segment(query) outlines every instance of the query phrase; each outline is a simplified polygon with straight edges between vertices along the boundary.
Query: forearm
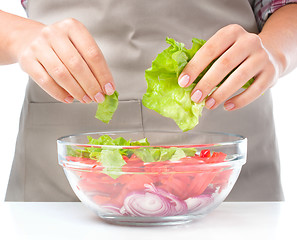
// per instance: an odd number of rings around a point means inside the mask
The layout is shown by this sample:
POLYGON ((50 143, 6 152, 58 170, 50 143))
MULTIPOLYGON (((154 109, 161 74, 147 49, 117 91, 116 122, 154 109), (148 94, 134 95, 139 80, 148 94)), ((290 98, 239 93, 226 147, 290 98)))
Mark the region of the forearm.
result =
POLYGON ((35 21, 4 12, 0 10, 0 65, 16 63, 18 60, 18 52, 22 51, 27 44, 34 38, 35 33, 39 32, 43 25, 35 21))
POLYGON ((297 4, 290 4, 281 8, 271 15, 265 24, 260 34, 259 35, 262 40, 264 46, 272 55, 275 59, 279 67, 279 76, 282 76, 294 69, 297 65, 297 4))

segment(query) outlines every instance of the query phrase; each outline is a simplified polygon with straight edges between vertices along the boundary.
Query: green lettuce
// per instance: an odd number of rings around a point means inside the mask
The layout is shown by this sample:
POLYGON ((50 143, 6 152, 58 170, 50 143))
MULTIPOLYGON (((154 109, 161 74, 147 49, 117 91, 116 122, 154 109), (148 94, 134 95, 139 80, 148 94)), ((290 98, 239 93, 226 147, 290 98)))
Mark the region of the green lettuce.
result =
POLYGON ((126 163, 123 158, 119 150, 115 149, 108 149, 110 150, 103 149, 100 155, 99 160, 104 168, 103 172, 115 179, 119 177, 121 174, 121 167, 125 165, 126 163))
MULTIPOLYGON (((205 105, 205 100, 198 104, 192 101, 191 100, 191 93, 198 82, 204 75, 215 61, 215 60, 211 63, 203 70, 192 84, 186 88, 180 87, 178 83, 178 77, 186 65, 192 58, 199 49, 203 46, 206 41, 201 39, 193 38, 192 41, 193 44, 191 49, 186 49, 183 43, 178 42, 173 39, 167 38, 166 41, 170 46, 158 55, 156 59, 152 62, 152 66, 144 72, 147 83, 147 90, 143 97, 143 105, 148 108, 154 110, 164 116, 174 120, 181 130, 186 131, 193 129, 199 122, 199 118, 205 105)), ((253 78, 244 85, 245 89, 252 84, 253 78)), ((226 77, 218 86, 228 77, 227 75, 226 77)))
POLYGON ((109 123, 112 118, 112 117, 118 106, 118 92, 116 91, 111 95, 106 95, 105 98, 104 102, 100 103, 98 103, 97 109, 95 117, 105 123, 109 123))
POLYGON ((125 165, 126 163, 122 156, 127 156, 129 158, 134 154, 145 163, 150 162, 157 162, 170 160, 171 161, 176 161, 180 159, 185 157, 194 156, 196 152, 196 148, 187 148, 165 147, 148 147, 150 145, 146 137, 137 141, 127 140, 121 137, 114 139, 107 135, 103 135, 97 139, 88 136, 89 143, 87 144, 94 145, 98 145, 101 147, 86 147, 83 149, 76 149, 70 146, 67 146, 67 156, 70 156, 84 158, 90 158, 97 161, 101 163, 104 168, 103 172, 113 178, 118 178, 121 174, 121 167, 125 165), (116 146, 140 146, 139 148, 127 149, 121 148, 116 146))

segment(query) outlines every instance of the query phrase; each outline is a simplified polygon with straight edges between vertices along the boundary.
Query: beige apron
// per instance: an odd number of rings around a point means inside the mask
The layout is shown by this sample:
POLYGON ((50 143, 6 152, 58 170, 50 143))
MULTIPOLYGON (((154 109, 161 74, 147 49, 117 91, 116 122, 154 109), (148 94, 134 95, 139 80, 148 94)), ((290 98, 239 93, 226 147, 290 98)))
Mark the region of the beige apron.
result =
MULTIPOLYGON (((93 103, 87 105, 76 102, 72 104, 59 103, 48 95, 30 79, 27 87, 25 100, 22 112, 19 132, 14 160, 6 196, 6 201, 78 201, 57 161, 56 140, 60 136, 84 132, 89 132, 107 130, 119 130, 178 129, 174 122, 142 106, 141 99, 146 89, 146 82, 144 78, 144 70, 151 66, 151 62, 163 49, 169 47, 165 42, 166 35, 184 43, 191 48, 191 38, 196 37, 206 39, 210 37, 219 29, 227 24, 236 23, 241 25, 248 31, 257 33, 256 24, 249 0, 150 0, 52 0, 48 1, 30 0, 28 7, 28 16, 48 25, 67 18, 75 18, 82 22, 89 30, 102 50, 110 67, 116 83, 116 87, 120 94, 120 101, 118 109, 109 125, 104 124, 94 118, 97 104, 93 103)), ((240 134, 248 138, 248 158, 239 179, 227 200, 240 201, 283 200, 280 182, 279 163, 272 111, 272 104, 270 92, 266 92, 263 96, 243 109, 232 112, 225 112, 221 107, 212 111, 204 110, 200 124, 193 130, 216 131, 240 134)))

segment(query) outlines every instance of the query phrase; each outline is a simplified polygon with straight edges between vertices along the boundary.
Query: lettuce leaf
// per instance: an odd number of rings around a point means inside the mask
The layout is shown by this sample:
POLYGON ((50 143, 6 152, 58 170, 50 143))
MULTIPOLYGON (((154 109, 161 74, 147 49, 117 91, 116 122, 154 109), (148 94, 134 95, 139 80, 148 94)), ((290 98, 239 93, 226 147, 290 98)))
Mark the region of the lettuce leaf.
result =
POLYGON ((104 102, 100 103, 98 103, 97 109, 95 117, 105 123, 109 123, 112 118, 112 117, 118 106, 118 92, 116 91, 111 95, 106 95, 105 98, 104 102))
MULTIPOLYGON (((186 88, 183 88, 178 85, 178 78, 183 69, 199 49, 203 46, 206 41, 201 39, 193 38, 192 41, 193 44, 191 49, 186 49, 183 43, 178 42, 173 39, 167 38, 166 41, 170 46, 158 55, 156 59, 152 62, 152 66, 144 72, 147 83, 147 90, 143 97, 143 105, 148 108, 153 110, 166 117, 171 118, 174 120, 181 130, 186 131, 193 129, 199 122, 199 118, 202 114, 202 111, 205 105, 205 100, 198 104, 192 101, 190 97, 192 91, 198 82, 204 75, 215 61, 216 59, 205 68, 191 85, 186 88)), ((253 78, 243 86, 246 88, 253 82, 253 78)), ((228 77, 227 75, 226 77, 218 86, 228 77)))
POLYGON ((152 162, 157 162, 170 160, 171 161, 176 161, 184 157, 190 156, 194 156, 196 152, 196 148, 187 148, 165 147, 148 147, 150 145, 146 137, 137 141, 127 140, 121 137, 114 139, 107 135, 103 135, 96 139, 88 136, 89 144, 94 145, 98 145, 101 147, 86 147, 83 149, 76 149, 70 146, 67 146, 67 156, 79 157, 86 158, 90 158, 95 160, 101 163, 104 168, 103 172, 115 179, 121 175, 121 167, 127 163, 123 158, 124 155, 130 158, 134 154, 145 163, 152 162), (118 148, 115 146, 141 146, 133 149, 128 149, 118 148))
POLYGON ((152 67, 145 71, 145 76, 147 83, 147 90, 143 97, 143 105, 148 108, 156 111, 162 115, 173 119, 180 128, 184 131, 190 130, 198 124, 200 115, 205 104, 205 102, 199 103, 199 104, 192 102, 190 96, 195 84, 193 84, 186 88, 181 88, 178 84, 178 77, 188 62, 194 55, 197 50, 206 42, 198 39, 193 39, 193 44, 192 49, 189 50, 185 48, 183 43, 176 42, 175 40, 168 38, 166 40, 171 46, 158 55, 156 59, 152 63, 152 67))
POLYGON ((115 179, 119 177, 121 174, 121 167, 125 165, 126 163, 123 158, 119 150, 118 149, 108 150, 103 149, 100 155, 99 160, 104 168, 103 172, 115 179))

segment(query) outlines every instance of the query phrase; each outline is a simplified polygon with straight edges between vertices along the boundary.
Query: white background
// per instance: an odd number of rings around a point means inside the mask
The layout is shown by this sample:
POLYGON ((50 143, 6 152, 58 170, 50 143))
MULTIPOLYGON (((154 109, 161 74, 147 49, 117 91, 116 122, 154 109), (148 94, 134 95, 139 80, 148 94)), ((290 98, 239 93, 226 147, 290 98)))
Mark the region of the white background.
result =
MULTIPOLYGON (((295 71, 280 79, 277 85, 273 89, 276 129, 278 137, 281 161, 281 173, 283 186, 285 194, 286 200, 292 202, 297 200, 296 188, 297 176, 297 126, 296 96, 297 82, 297 69, 295 71)), ((27 81, 27 75, 21 71, 18 64, 7 66, 0 66, 0 90, 1 94, 0 107, 0 159, 0 203, 4 198, 13 157, 16 138, 18 130, 19 118, 20 113, 27 81)), ((0 9, 9 12, 25 17, 25 13, 21 6, 20 0, 0 0, 0 9)))

